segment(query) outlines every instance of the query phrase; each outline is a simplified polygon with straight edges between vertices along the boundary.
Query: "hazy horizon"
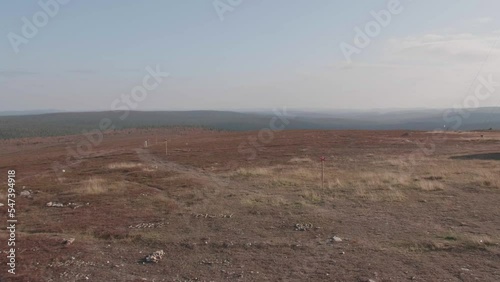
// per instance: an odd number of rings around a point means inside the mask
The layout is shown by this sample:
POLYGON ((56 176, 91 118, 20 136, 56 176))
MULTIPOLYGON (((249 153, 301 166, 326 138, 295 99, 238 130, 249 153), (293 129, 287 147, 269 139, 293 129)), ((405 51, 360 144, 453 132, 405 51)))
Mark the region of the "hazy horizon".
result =
MULTIPOLYGON (((423 108, 425 107, 417 108, 368 108, 362 109, 364 108, 289 108, 285 106, 284 109, 291 111, 315 112, 319 113, 324 112, 384 112, 411 111, 436 111, 452 109, 452 107, 448 108, 423 108)), ((200 108, 184 109, 179 108, 175 109, 156 109, 132 110, 130 111, 145 112, 163 112, 178 111, 182 112, 199 111, 210 111, 233 112, 272 112, 273 109, 277 109, 277 107, 272 108, 235 108, 217 109, 208 108, 204 109, 200 108)), ((0 110, 0 113, 11 112, 18 112, 20 113, 27 112, 62 113, 96 112, 110 112, 114 110, 107 109, 102 110, 94 109, 71 110, 61 109, 41 109, 33 108, 35 109, 23 110, 5 110, 7 111, 0 110)), ((483 108, 496 108, 500 109, 500 106, 490 106, 492 107, 484 106, 486 107, 470 108, 462 108, 465 109, 470 109, 475 110, 483 108)))

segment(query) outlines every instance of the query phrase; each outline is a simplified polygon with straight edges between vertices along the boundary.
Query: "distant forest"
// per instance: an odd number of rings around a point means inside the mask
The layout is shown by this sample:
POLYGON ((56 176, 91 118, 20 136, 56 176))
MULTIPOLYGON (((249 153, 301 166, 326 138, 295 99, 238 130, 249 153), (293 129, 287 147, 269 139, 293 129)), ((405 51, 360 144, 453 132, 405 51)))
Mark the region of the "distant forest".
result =
MULTIPOLYGON (((258 130, 264 128, 269 128, 272 120, 279 120, 280 116, 271 112, 249 113, 222 111, 182 111, 142 112, 134 111, 125 116, 123 112, 92 112, 70 113, 53 113, 34 115, 0 116, 0 139, 7 139, 29 137, 41 137, 71 135, 98 129, 102 127, 116 129, 177 127, 182 126, 234 131, 258 130)), ((481 108, 468 111, 456 112, 450 111, 443 117, 444 110, 427 110, 395 111, 387 113, 371 112, 313 112, 297 111, 288 113, 284 118, 289 122, 285 124, 277 122, 285 129, 352 129, 375 130, 433 130, 437 129, 448 130, 473 130, 500 129, 500 108, 481 108)))

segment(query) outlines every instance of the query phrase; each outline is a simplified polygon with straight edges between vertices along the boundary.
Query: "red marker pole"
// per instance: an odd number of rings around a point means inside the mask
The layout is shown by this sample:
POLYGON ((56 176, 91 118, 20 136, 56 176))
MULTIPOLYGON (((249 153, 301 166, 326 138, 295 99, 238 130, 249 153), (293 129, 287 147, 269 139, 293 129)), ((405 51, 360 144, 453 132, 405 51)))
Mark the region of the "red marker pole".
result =
POLYGON ((326 157, 325 156, 321 156, 320 158, 321 164, 321 187, 323 190, 324 186, 324 162, 326 161, 326 157))

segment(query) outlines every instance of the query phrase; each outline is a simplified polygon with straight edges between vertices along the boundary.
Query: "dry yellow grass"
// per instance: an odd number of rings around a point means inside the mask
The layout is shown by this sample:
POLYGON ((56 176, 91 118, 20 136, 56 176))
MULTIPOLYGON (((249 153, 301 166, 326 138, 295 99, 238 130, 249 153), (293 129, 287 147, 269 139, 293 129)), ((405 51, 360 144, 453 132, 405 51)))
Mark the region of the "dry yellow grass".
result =
POLYGON ((358 198, 376 202, 398 202, 403 201, 407 198, 404 193, 400 190, 396 188, 392 187, 388 187, 382 190, 374 190, 369 188, 365 186, 355 186, 353 195, 358 198))
POLYGON ((142 170, 145 172, 153 172, 158 170, 158 166, 147 166, 149 167, 144 167, 142 170))
POLYGON ((102 178, 95 177, 91 177, 83 183, 80 188, 79 186, 78 192, 84 194, 101 194, 110 192, 118 188, 119 184, 108 181, 102 178))
POLYGON ((385 171, 377 172, 364 172, 340 171, 335 173, 335 176, 327 175, 327 179, 331 179, 326 181, 325 193, 333 194, 336 197, 353 197, 373 201, 401 201, 406 200, 405 189, 413 185, 411 176, 404 174, 399 174, 385 171))
POLYGON ((108 169, 125 169, 141 167, 144 165, 140 163, 130 162, 118 162, 116 163, 111 163, 107 165, 108 169))
POLYGON ((359 182, 363 183, 375 189, 388 187, 392 185, 401 187, 405 186, 409 186, 411 183, 411 179, 409 175, 405 174, 401 174, 389 172, 361 172, 358 176, 354 176, 350 181, 359 182))
POLYGON ((482 169, 476 169, 473 176, 474 182, 478 183, 480 186, 496 188, 500 188, 500 178, 498 174, 498 172, 494 172, 490 170, 482 169))
POLYGON ((470 245, 496 245, 500 244, 500 237, 495 237, 497 238, 487 235, 468 234, 463 236, 463 240, 469 244, 470 245))
POLYGON ((309 181, 319 180, 320 176, 320 171, 321 170, 317 169, 316 170, 309 167, 301 167, 297 168, 284 170, 283 175, 283 176, 302 180, 309 181))
POLYGON ((309 158, 305 158, 295 157, 289 160, 290 163, 299 163, 297 164, 304 163, 312 163, 312 160, 309 158))
POLYGON ((277 189, 284 188, 293 190, 304 186, 304 189, 296 190, 296 195, 311 203, 323 202, 336 197, 358 198, 370 201, 407 201, 410 189, 428 192, 445 190, 458 185, 466 184, 481 187, 500 188, 500 178, 495 166, 490 162, 462 162, 447 158, 433 159, 426 157, 421 157, 418 161, 411 165, 402 158, 389 159, 385 161, 374 160, 370 170, 350 170, 325 167, 325 188, 321 189, 321 171, 319 165, 309 163, 299 158, 295 158, 286 165, 267 167, 239 168, 232 176, 244 176, 262 185, 261 187, 277 189))
POLYGON ((265 168, 260 167, 256 168, 238 168, 235 173, 234 175, 237 176, 243 176, 247 177, 258 176, 265 176, 272 175, 273 171, 272 172, 272 168, 265 168))
POLYGON ((417 182, 417 187, 424 191, 431 191, 442 190, 446 187, 445 186, 443 183, 435 181, 423 180, 417 182))
POLYGON ((309 167, 285 166, 275 166, 271 167, 238 168, 233 175, 236 176, 284 176, 294 178, 308 178, 306 179, 317 178, 319 175, 319 170, 315 171, 309 167))
POLYGON ((267 205, 271 206, 276 207, 287 205, 289 204, 289 201, 288 201, 284 198, 280 196, 258 195, 253 195, 255 196, 246 197, 241 200, 241 203, 246 206, 249 206, 254 207, 260 205, 267 205))
POLYGON ((288 186, 293 187, 304 184, 319 180, 319 176, 318 172, 312 171, 311 169, 299 167, 276 166, 274 167, 268 167, 246 168, 239 168, 236 172, 231 175, 234 177, 240 177, 253 178, 257 181, 262 181, 273 187, 280 186, 288 186))
MULTIPOLYGON (((325 172, 325 188, 321 189, 320 177, 321 173, 319 167, 315 166, 284 166, 249 168, 240 168, 232 176, 242 176, 252 178, 261 183, 266 187, 278 188, 301 187, 309 187, 299 191, 297 195, 310 203, 316 204, 321 203, 333 197, 344 196, 352 196, 373 201, 402 201, 406 199, 403 189, 413 185, 411 177, 408 175, 384 171, 376 172, 337 171, 332 168, 327 168, 325 172)), ((260 199, 254 199, 250 202, 258 201, 260 199)))
POLYGON ((308 190, 303 191, 301 196, 306 200, 314 204, 322 203, 324 200, 321 192, 310 189, 308 190))

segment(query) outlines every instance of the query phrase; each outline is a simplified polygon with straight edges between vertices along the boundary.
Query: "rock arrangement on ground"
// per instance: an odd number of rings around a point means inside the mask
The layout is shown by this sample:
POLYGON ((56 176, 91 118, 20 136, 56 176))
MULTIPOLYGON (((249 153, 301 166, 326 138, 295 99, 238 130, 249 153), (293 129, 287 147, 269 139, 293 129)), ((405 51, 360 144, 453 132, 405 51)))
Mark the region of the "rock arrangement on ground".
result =
POLYGON ((162 227, 166 224, 164 222, 160 222, 158 223, 140 223, 135 225, 131 225, 127 228, 134 229, 141 229, 158 228, 162 227))
POLYGON ((233 214, 220 214, 216 215, 210 214, 194 214, 192 215, 196 218, 232 218, 233 216, 233 214))
POLYGON ((162 259, 164 255, 164 251, 162 250, 158 250, 149 255, 145 257, 144 262, 147 263, 157 263, 162 259))
POLYGON ((66 206, 70 207, 74 209, 79 208, 83 206, 87 206, 91 204, 89 203, 84 204, 82 203, 73 203, 71 202, 66 205, 66 206))
POLYGON ((33 199, 36 194, 40 193, 40 191, 38 190, 34 191, 30 189, 26 189, 28 188, 26 186, 22 186, 22 190, 19 192, 19 196, 24 198, 33 199))
POLYGON ((62 244, 66 246, 68 246, 72 244, 75 240, 75 238, 70 238, 68 239, 63 239, 63 240, 62 244))
POLYGON ((64 204, 63 203, 55 202, 49 202, 45 205, 48 207, 64 207, 64 204))
POLYGON ((20 196, 22 197, 31 198, 29 199, 33 198, 33 194, 34 194, 32 190, 24 190, 20 192, 20 196))
POLYGON ((311 223, 301 224, 303 223, 298 223, 296 224, 295 225, 295 230, 298 231, 305 231, 309 230, 313 228, 313 225, 311 223))
POLYGON ((46 203, 46 206, 49 207, 69 207, 75 209, 86 205, 87 206, 91 204, 89 203, 84 204, 82 203, 73 203, 71 202, 65 205, 65 204, 58 202, 51 202, 53 201, 46 203))

